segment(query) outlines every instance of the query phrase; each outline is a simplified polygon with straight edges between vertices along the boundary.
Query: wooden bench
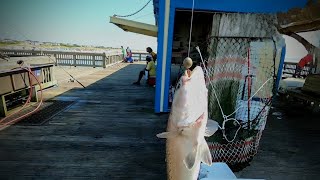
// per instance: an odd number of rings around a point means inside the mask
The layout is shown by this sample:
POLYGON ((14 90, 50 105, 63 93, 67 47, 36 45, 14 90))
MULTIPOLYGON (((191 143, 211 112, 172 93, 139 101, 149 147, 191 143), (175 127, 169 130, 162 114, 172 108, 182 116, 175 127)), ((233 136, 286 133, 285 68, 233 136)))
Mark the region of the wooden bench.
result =
POLYGON ((319 110, 320 98, 320 74, 312 74, 308 75, 302 88, 292 89, 288 90, 287 93, 291 98, 295 98, 299 100, 303 101, 307 104, 311 103, 312 101, 314 108, 314 110, 318 111, 319 110))

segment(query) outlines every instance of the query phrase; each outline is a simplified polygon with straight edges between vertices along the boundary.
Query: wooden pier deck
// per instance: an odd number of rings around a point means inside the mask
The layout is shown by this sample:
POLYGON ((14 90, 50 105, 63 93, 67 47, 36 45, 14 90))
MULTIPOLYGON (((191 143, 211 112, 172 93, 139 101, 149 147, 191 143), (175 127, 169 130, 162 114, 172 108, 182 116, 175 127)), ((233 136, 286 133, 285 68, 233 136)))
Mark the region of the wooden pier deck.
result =
MULTIPOLYGON (((157 139, 155 135, 165 129, 168 115, 157 115, 153 113, 154 88, 142 86, 140 87, 131 85, 136 79, 139 71, 144 68, 144 63, 120 64, 104 69, 100 68, 84 68, 64 67, 68 71, 87 87, 83 88, 75 82, 68 82, 70 78, 61 69, 57 68, 59 86, 44 91, 45 99, 52 99, 60 101, 73 101, 73 104, 42 125, 34 126, 14 125, 0 132, 0 179, 121 179, 151 179, 166 180, 165 157, 165 147, 164 140, 157 139)), ((246 178, 262 178, 270 180, 285 180, 318 179, 320 175, 320 134, 319 113, 314 113, 300 106, 294 107, 279 103, 275 105, 269 117, 266 128, 262 136, 258 153, 254 158, 250 166, 237 173, 237 177, 246 178), (282 112, 281 120, 274 116, 272 112, 282 112)))
POLYGON ((79 84, 60 79, 60 86, 43 91, 46 99, 50 98, 61 101, 75 101, 72 105, 42 125, 36 126, 14 125, 0 132, 0 179, 140 179, 166 179, 164 142, 159 140, 155 135, 165 130, 167 115, 154 115, 153 106, 155 89, 151 87, 130 85, 137 79, 138 73, 145 65, 141 63, 136 64, 120 64, 104 69, 89 70, 91 74, 82 76, 87 71, 73 72, 80 82, 87 86, 83 89, 79 84))

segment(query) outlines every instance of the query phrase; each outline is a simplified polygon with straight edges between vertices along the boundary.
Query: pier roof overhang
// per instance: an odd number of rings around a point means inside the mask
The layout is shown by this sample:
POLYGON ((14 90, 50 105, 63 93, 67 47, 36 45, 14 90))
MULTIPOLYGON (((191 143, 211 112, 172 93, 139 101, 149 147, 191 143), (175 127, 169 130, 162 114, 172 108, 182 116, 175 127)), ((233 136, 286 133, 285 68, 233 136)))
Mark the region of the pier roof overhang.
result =
POLYGON ((158 28, 154 25, 143 23, 125 19, 113 16, 111 16, 110 19, 110 23, 112 23, 114 24, 125 31, 132 32, 149 36, 156 37, 157 37, 158 28))
POLYGON ((284 32, 291 32, 298 33, 312 31, 320 30, 320 0, 316 0, 318 1, 309 1, 305 7, 301 8, 293 8, 291 9, 287 12, 283 12, 277 13, 277 15, 279 27, 278 26, 279 31, 284 32))

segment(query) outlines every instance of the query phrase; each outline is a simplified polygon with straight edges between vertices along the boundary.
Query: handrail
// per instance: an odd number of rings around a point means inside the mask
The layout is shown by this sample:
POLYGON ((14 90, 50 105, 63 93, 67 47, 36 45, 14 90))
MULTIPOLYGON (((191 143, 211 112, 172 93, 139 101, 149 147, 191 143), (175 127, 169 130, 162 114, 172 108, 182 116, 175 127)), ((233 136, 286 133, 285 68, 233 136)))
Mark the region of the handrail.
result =
MULTIPOLYGON (((299 63, 295 62, 284 62, 282 69, 283 68, 282 74, 289 74, 294 75, 296 71, 297 65, 299 63)), ((307 75, 309 74, 312 67, 312 65, 307 65, 302 69, 300 74, 303 75, 307 75)))
MULTIPOLYGON (((0 52, 8 56, 41 56, 52 55, 55 57, 56 65, 67 66, 80 66, 97 67, 101 67, 106 68, 108 65, 121 62, 124 58, 122 52, 119 50, 115 50, 103 52, 82 52, 64 51, 36 50, 14 49, 0 49, 0 52)), ((146 52, 133 52, 133 59, 137 61, 143 61, 148 53, 146 52)))

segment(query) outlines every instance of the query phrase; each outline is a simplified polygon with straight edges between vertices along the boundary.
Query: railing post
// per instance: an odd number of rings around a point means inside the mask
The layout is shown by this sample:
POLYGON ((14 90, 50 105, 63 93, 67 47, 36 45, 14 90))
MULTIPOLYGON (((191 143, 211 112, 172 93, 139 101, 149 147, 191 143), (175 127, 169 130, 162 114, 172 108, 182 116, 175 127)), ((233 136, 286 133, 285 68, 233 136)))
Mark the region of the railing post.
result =
POLYGON ((95 60, 95 55, 92 55, 92 59, 93 67, 94 69, 96 67, 95 63, 96 65, 95 60))
POLYGON ((73 55, 73 64, 75 68, 76 66, 76 55, 73 55))
POLYGON ((139 57, 139 61, 143 60, 142 59, 142 54, 140 52, 139 57))
POLYGON ((57 54, 54 54, 55 62, 55 66, 59 65, 58 64, 57 54))
POLYGON ((117 56, 118 58, 117 62, 120 62, 122 58, 123 57, 119 55, 117 56))
POLYGON ((106 55, 104 51, 102 56, 103 58, 103 68, 106 68, 106 55))

